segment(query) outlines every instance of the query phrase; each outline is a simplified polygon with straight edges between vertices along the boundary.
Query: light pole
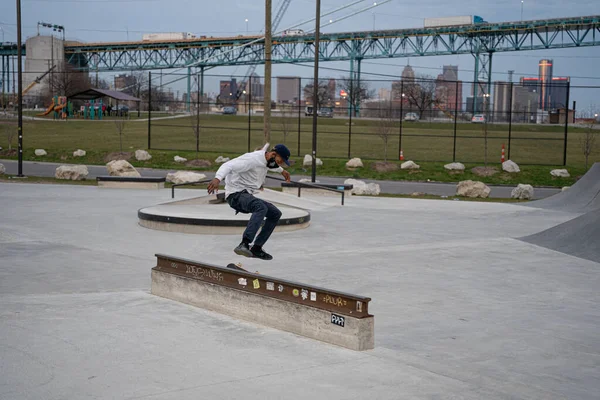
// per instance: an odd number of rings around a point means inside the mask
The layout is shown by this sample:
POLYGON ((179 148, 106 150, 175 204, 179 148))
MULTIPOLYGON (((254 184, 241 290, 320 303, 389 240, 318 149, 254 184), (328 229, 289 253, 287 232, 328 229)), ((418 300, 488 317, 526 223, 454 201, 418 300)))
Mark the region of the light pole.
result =
POLYGON ((320 0, 316 0, 315 36, 314 47, 314 69, 313 92, 313 106, 312 141, 312 165, 311 182, 315 183, 316 179, 317 139, 317 122, 318 102, 319 62, 320 34, 320 14, 321 2, 320 0))
POLYGON ((523 21, 523 8, 524 2, 525 1, 521 0, 521 21, 523 21))
POLYGON ((246 33, 248 33, 248 23, 249 21, 246 17, 245 21, 246 25, 246 33))
POLYGON ((0 30, 2 31, 2 42, 3 44, 5 40, 4 37, 4 28, 3 30, 2 26, 0 26, 0 30))
POLYGON ((23 177, 23 133, 22 129, 23 125, 22 114, 23 109, 22 108, 22 43, 21 20, 21 4, 20 0, 16 0, 17 22, 17 33, 18 79, 18 155, 18 177, 23 177))

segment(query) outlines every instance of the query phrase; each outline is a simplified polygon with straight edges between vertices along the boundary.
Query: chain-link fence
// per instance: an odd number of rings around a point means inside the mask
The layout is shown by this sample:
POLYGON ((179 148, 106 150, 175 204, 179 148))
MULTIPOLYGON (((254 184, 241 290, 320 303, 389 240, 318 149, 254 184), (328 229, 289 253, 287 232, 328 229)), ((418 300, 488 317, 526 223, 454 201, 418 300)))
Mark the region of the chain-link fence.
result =
MULTIPOLYGON (((274 77, 272 87, 270 143, 286 143, 295 156, 312 154, 313 113, 317 113, 317 156, 324 158, 354 158, 399 160, 401 153, 406 160, 478 162, 500 159, 502 146, 507 158, 519 163, 558 165, 568 163, 582 163, 581 140, 589 132, 600 126, 593 100, 600 92, 600 87, 573 86, 566 78, 557 78, 544 82, 536 78, 523 78, 518 82, 471 82, 405 77, 394 80, 371 80, 354 78, 322 79, 315 85, 312 78, 274 77), (577 110, 577 100, 591 106, 577 110)), ((136 123, 135 133, 145 137, 134 144, 152 149, 240 154, 262 146, 266 140, 264 125, 264 79, 258 75, 233 77, 211 74, 185 74, 136 71, 111 77, 110 83, 94 72, 52 71, 25 74, 23 103, 28 115, 36 119, 93 120, 123 118, 144 120, 136 123), (90 92, 90 87, 101 91, 90 92)), ((0 94, 0 109, 10 110, 17 103, 14 94, 9 91, 0 94)), ((92 123, 84 129, 97 129, 92 123)), ((594 148, 593 153, 600 153, 600 149, 594 148)))

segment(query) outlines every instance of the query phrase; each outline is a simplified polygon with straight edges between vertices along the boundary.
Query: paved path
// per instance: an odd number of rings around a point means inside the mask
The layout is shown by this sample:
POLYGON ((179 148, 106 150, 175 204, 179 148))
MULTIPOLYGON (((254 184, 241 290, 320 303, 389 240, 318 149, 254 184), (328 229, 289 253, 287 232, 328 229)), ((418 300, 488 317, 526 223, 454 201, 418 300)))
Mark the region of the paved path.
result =
MULTIPOLYGON (((410 194, 417 192, 440 196, 453 196, 456 192, 456 183, 450 183, 420 182, 398 181, 385 181, 366 179, 360 179, 368 182, 379 183, 382 193, 397 194, 410 194)), ((64 164, 37 162, 24 162, 23 173, 26 175, 46 177, 53 177, 57 166, 64 164)), ((491 186, 491 192, 490 197, 499 198, 510 198, 512 190, 515 186, 491 186)), ((153 177, 164 177, 167 173, 176 171, 175 169, 169 170, 138 168, 142 176, 153 177)), ((561 191, 557 188, 536 188, 534 192, 536 199, 546 198, 561 191)), ((106 167, 102 166, 88 166, 89 174, 89 179, 94 179, 98 176, 107 175, 106 167)), ((12 160, 0 160, 0 163, 4 164, 8 174, 17 174, 18 170, 18 165, 16 161, 12 160)), ((317 180, 324 184, 342 184, 346 178, 342 177, 326 177, 318 176, 317 180)), ((267 187, 279 187, 281 183, 267 179, 267 187)), ((304 178, 310 179, 310 176, 302 175, 293 175, 293 180, 298 180, 304 178)), ((212 178, 215 172, 201 172, 212 178)))

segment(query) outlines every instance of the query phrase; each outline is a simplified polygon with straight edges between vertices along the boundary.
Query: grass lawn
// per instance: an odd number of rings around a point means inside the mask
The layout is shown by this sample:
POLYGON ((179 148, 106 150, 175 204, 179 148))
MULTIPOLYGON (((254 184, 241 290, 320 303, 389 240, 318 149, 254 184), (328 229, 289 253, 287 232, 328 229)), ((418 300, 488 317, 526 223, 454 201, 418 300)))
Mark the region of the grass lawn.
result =
MULTIPOLYGON (((454 182, 467 179, 474 179, 493 184, 507 184, 528 183, 540 186, 563 186, 573 184, 576 177, 585 174, 584 161, 579 142, 585 130, 579 127, 568 127, 567 166, 572 178, 553 178, 548 171, 562 167, 564 136, 564 126, 512 125, 510 154, 512 160, 520 164, 522 173, 516 174, 501 173, 485 178, 473 175, 469 169, 484 163, 484 137, 482 125, 463 123, 457 125, 455 160, 466 164, 467 170, 464 174, 453 175, 444 170, 443 165, 453 160, 454 144, 454 125, 450 123, 403 123, 402 147, 405 160, 413 160, 422 166, 417 172, 401 171, 379 173, 370 168, 373 162, 384 158, 383 140, 377 134, 377 120, 353 119, 350 147, 351 157, 362 157, 365 168, 352 172, 345 169, 350 137, 348 121, 344 119, 319 119, 317 153, 325 165, 318 170, 318 175, 345 176, 366 179, 401 180, 454 182)), ((83 120, 49 121, 24 120, 24 160, 104 165, 104 155, 119 150, 119 136, 113 120, 89 121, 83 120), (78 149, 87 150, 87 156, 75 159, 71 154, 78 149), (33 151, 38 148, 46 149, 48 156, 36 157, 33 151)), ((251 133, 248 138, 248 116, 201 115, 200 150, 199 158, 213 160, 220 155, 234 157, 248 150, 248 140, 252 149, 263 145, 262 117, 255 116, 250 119, 251 133)), ((151 126, 151 148, 152 160, 144 162, 129 160, 135 167, 192 169, 173 162, 173 156, 178 155, 191 160, 196 158, 195 148, 196 144, 192 126, 195 117, 154 120, 151 126)), ((312 119, 300 117, 300 135, 298 139, 298 118, 291 120, 289 133, 284 135, 281 117, 273 119, 271 143, 286 142, 298 164, 290 168, 290 173, 307 174, 301 167, 303 156, 312 152, 312 119)), ((130 120, 126 124, 122 138, 124 152, 148 148, 148 122, 143 120, 130 120)), ((488 128, 488 163, 500 167, 501 144, 508 146, 508 125, 490 124, 488 128)), ((399 136, 399 125, 395 124, 388 141, 388 159, 398 164, 399 136)), ((15 132, 15 121, 0 120, 0 148, 8 148, 8 132, 15 132)), ((589 164, 600 160, 600 140, 597 140, 589 164)), ((0 158, 16 159, 16 155, 3 154, 0 158)), ((17 146, 16 134, 11 144, 17 146)), ((218 166, 214 165, 208 170, 215 170, 218 166)))

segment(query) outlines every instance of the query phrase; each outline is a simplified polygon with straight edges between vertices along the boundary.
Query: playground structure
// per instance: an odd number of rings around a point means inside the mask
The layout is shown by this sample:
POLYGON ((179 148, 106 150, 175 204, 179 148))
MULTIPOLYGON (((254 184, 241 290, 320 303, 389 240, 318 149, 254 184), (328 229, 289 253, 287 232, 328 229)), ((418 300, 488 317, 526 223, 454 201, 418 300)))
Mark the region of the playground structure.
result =
POLYGON ((82 115, 84 119, 89 119, 93 120, 95 119, 102 120, 103 115, 103 111, 102 109, 103 105, 102 98, 93 99, 86 101, 84 106, 81 106, 82 115))
POLYGON ((73 106, 71 102, 67 100, 67 96, 54 96, 52 100, 52 104, 48 107, 44 113, 37 114, 37 116, 46 116, 53 112, 54 112, 53 119, 65 119, 73 116, 73 106))

